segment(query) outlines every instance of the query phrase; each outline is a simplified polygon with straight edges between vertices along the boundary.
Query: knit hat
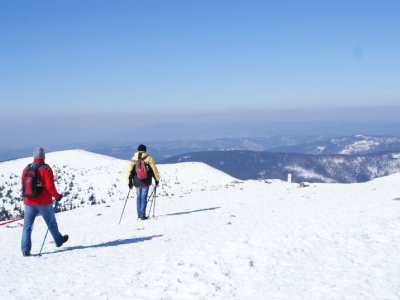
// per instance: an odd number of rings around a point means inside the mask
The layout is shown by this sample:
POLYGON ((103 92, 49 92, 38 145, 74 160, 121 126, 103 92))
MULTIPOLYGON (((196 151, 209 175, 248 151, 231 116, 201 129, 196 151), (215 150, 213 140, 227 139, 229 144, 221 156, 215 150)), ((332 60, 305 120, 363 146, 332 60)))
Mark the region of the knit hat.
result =
POLYGON ((33 152, 33 158, 45 159, 45 154, 44 150, 41 147, 37 147, 33 152))
POLYGON ((142 151, 146 152, 146 150, 147 150, 145 145, 141 144, 138 146, 138 151, 142 151))

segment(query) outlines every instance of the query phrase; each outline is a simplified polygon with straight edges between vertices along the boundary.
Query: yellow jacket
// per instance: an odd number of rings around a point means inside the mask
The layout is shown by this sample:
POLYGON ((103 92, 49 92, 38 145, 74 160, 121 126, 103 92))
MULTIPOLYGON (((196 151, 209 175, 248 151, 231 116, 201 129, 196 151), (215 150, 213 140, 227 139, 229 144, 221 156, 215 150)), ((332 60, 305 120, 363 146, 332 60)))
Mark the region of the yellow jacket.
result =
MULTIPOLYGON (((139 157, 139 153, 141 152, 142 154, 142 158, 146 164, 147 163, 151 167, 152 171, 152 175, 155 179, 156 181, 160 181, 160 176, 157 169, 154 159, 145 152, 143 151, 137 151, 133 156, 128 165, 126 173, 126 180, 128 184, 129 184, 131 176, 131 173, 139 157)), ((150 182, 149 186, 150 184, 151 186, 151 181, 150 182)), ((151 176, 150 179, 151 180, 151 176)))

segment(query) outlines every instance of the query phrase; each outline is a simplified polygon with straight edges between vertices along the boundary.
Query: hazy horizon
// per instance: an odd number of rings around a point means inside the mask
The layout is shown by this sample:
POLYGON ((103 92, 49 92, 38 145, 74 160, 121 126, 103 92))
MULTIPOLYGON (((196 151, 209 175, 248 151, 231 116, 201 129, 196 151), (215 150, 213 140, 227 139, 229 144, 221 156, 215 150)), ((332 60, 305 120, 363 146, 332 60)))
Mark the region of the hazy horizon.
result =
POLYGON ((261 112, 246 115, 242 114, 225 116, 218 115, 198 116, 190 118, 166 118, 162 119, 154 118, 148 120, 143 116, 143 122, 138 118, 127 116, 118 117, 114 116, 99 117, 82 115, 73 117, 46 117, 44 122, 35 118, 21 118, 10 124, 3 117, 0 128, 0 149, 10 153, 6 157, 16 157, 8 150, 24 149, 23 153, 31 153, 33 148, 40 146, 49 151, 54 151, 68 149, 89 149, 96 146, 108 148, 131 145, 135 146, 144 142, 151 145, 151 141, 170 141, 211 140, 225 138, 239 138, 285 136, 339 136, 360 135, 383 136, 400 136, 400 120, 389 116, 400 115, 400 107, 394 107, 386 112, 386 108, 360 109, 353 111, 346 111, 336 110, 337 118, 329 118, 328 114, 333 111, 324 110, 280 112, 282 117, 276 112, 268 117, 261 112), (367 113, 372 113, 374 118, 366 118, 367 113), (313 114, 318 117, 312 118, 313 114))
MULTIPOLYGON (((102 114, 96 113, 80 113, 40 114, 40 118, 47 120, 43 126, 51 124, 71 127, 92 128, 100 127, 121 128, 124 126, 137 127, 154 124, 169 123, 175 123, 188 124, 208 122, 231 122, 235 123, 240 122, 299 122, 322 121, 372 121, 376 120, 383 121, 398 121, 400 113, 400 105, 392 106, 371 106, 349 107, 315 108, 268 110, 251 110, 249 109, 225 111, 202 111, 187 113, 166 113, 150 114, 145 112, 135 113, 134 112, 102 114)), ((13 113, 15 114, 5 114, 0 120, 0 124, 2 128, 24 125, 40 125, 35 122, 38 118, 37 114, 33 114, 13 113)))

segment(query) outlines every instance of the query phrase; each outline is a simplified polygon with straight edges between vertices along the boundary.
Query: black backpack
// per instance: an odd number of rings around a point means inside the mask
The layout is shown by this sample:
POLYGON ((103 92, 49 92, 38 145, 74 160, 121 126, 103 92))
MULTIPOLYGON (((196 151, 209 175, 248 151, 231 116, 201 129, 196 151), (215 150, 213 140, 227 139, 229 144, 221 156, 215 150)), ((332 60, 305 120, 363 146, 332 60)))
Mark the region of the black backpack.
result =
POLYGON ((26 171, 22 179, 22 196, 25 197, 30 198, 34 198, 38 197, 43 190, 43 186, 41 180, 40 175, 38 171, 38 168, 46 164, 37 163, 33 163, 28 165, 25 169, 26 171))

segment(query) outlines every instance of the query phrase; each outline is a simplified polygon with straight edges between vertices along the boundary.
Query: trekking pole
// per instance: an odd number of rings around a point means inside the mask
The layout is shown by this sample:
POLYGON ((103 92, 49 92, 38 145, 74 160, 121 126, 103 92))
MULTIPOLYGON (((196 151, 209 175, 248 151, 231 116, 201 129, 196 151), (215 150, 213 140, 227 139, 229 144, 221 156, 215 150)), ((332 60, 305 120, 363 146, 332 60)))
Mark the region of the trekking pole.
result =
POLYGON ((153 219, 154 217, 155 212, 156 200, 156 187, 158 186, 155 186, 154 191, 155 191, 153 199, 154 200, 153 213, 153 219))
POLYGON ((55 217, 55 215, 56 209, 58 205, 58 201, 56 201, 54 208, 54 215, 53 215, 51 220, 50 221, 48 226, 47 227, 46 233, 42 243, 42 245, 39 252, 38 257, 41 257, 41 253, 46 239, 49 229, 49 226, 51 222, 52 222, 55 217))
POLYGON ((153 193, 155 192, 156 186, 155 186, 150 195, 148 199, 148 202, 151 201, 151 204, 149 210, 148 217, 150 216, 151 210, 153 203, 154 197, 153 193), (153 199, 152 197, 153 195, 153 199))
POLYGON ((131 190, 132 189, 129 189, 128 194, 126 198, 126 200, 123 208, 119 222, 119 224, 117 225, 119 225, 122 219, 122 215, 123 215, 126 204, 129 196, 129 194, 131 190))

